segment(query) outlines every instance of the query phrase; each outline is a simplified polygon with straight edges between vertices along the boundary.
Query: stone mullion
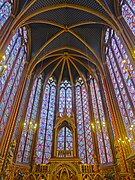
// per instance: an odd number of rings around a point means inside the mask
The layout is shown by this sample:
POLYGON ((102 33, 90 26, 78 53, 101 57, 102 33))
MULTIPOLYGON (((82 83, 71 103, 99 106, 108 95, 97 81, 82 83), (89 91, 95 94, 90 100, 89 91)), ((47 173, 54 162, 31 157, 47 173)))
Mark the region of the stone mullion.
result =
POLYGON ((0 35, 1 39, 0 44, 2 44, 3 43, 2 49, 1 47, 0 47, 2 50, 2 52, 4 52, 10 41, 12 39, 13 33, 10 35, 10 38, 7 33, 9 30, 9 26, 10 28, 11 24, 14 20, 14 15, 11 14, 4 25, 3 26, 1 30, 0 31, 0 35), (4 43, 3 42, 4 40, 4 43))
MULTIPOLYGON (((23 74, 18 87, 16 95, 15 94, 14 104, 12 108, 12 112, 9 118, 8 119, 8 130, 6 127, 5 135, 3 140, 4 140, 5 143, 6 141, 5 146, 3 142, 2 145, 3 143, 2 147, 3 155, 5 159, 7 154, 7 153, 12 137, 14 129, 15 123, 16 123, 16 119, 19 108, 21 101, 21 100, 23 93, 24 88, 26 80, 25 73, 27 68, 27 64, 24 68, 23 74)), ((4 163, 5 165, 5 162, 4 163)))
POLYGON ((95 86, 95 82, 93 80, 94 87, 94 91, 96 100, 96 104, 98 112, 99 123, 100 125, 102 137, 104 149, 105 153, 106 161, 107 163, 107 158, 106 147, 105 149, 106 146, 104 140, 103 130, 100 116, 99 107, 97 96, 97 94, 95 86))
MULTIPOLYGON (((10 93, 8 98, 6 102, 6 104, 4 108, 1 120, 4 118, 5 111, 9 102, 9 100, 12 94, 13 88, 14 90, 14 85, 16 82, 17 76, 18 78, 18 73, 20 69, 20 67, 18 65, 18 68, 14 81, 10 90, 10 93)), ((18 64, 20 65, 22 63, 18 64)), ((23 57, 22 58, 23 60, 23 57)), ((13 105, 13 104, 12 103, 12 105, 13 105)), ((10 110, 10 112, 11 112, 11 111, 10 110)))
POLYGON ((88 101, 90 112, 90 120, 91 124, 90 124, 92 132, 93 145, 94 149, 94 153, 96 156, 99 164, 100 159, 99 161, 99 153, 98 142, 96 132, 95 126, 96 128, 94 118, 94 114, 92 102, 92 98, 90 88, 90 80, 89 76, 87 82, 88 90, 88 101), (92 125, 93 123, 94 127, 92 125))
MULTIPOLYGON (((9 82, 9 80, 11 76, 14 69, 14 67, 16 63, 16 62, 18 59, 18 57, 22 48, 22 42, 20 46, 20 47, 16 56, 16 59, 13 64, 7 79, 5 83, 5 85, 2 91, 1 98, 0 96, 0 101, 1 101, 5 91, 9 82)), ((22 57, 23 59, 23 56, 22 57)), ((20 63, 21 63, 21 62, 20 61, 20 63)))
POLYGON ((123 17, 121 13, 121 15, 117 17, 118 21, 119 25, 120 23, 121 32, 122 32, 121 34, 118 30, 117 35, 118 35, 122 38, 123 42, 127 45, 127 47, 131 54, 134 49, 134 44, 135 38, 130 28, 123 17))
POLYGON ((113 161, 115 162, 115 158, 114 153, 115 155, 114 146, 114 137, 113 132, 111 126, 109 114, 108 112, 109 110, 106 103, 105 99, 106 99, 104 92, 103 84, 102 83, 101 77, 98 73, 99 87, 100 92, 103 108, 103 109, 105 117, 106 125, 107 123, 107 128, 109 139, 110 144, 112 152, 113 157, 113 161))
POLYGON ((38 84, 38 79, 37 82, 35 91, 34 98, 33 102, 30 116, 28 124, 28 128, 27 129, 25 142, 23 150, 22 161, 23 162, 25 152, 26 148, 27 140, 29 133, 30 127, 30 123, 32 115, 33 108, 35 100, 37 90, 38 84))
MULTIPOLYGON (((50 98, 51 92, 51 87, 49 84, 49 92, 48 96, 49 96, 48 100, 47 104, 48 103, 47 113, 46 118, 46 122, 45 131, 44 140, 43 151, 42 162, 43 164, 45 152, 46 136, 47 128, 48 121, 49 107, 50 98)), ((46 85, 47 85, 47 84, 46 83, 46 85)), ((46 86, 45 87, 46 89, 46 86)))
MULTIPOLYGON (((4 112, 5 112, 7 106, 10 98, 10 94, 7 100, 7 99, 6 106, 5 106, 1 120, 4 118, 4 112)), ((16 75, 11 90, 10 90, 10 93, 12 93, 12 91, 14 87, 14 85, 16 83, 16 80, 18 76, 18 73, 16 73, 16 75)), ((4 129, 6 129, 6 131, 8 132, 8 130, 10 131, 10 129, 8 128, 8 119, 7 119, 6 125, 4 129), (7 128, 8 128, 8 129, 7 128)), ((4 141, 3 143, 3 140, 1 140, 1 144, 3 144, 3 145, 6 144, 7 142, 4 141)), ((17 72, 19 71, 20 68, 18 68, 17 72)), ((11 113, 12 108, 11 108, 10 113, 11 113)), ((11 105, 14 106, 14 104, 11 105)), ((16 95, 14 97, 15 98, 16 95)), ((8 117, 9 118, 9 117, 8 117)), ((5 133, 5 132, 4 132, 5 133)))
POLYGON ((75 91, 75 87, 76 86, 72 87, 72 97, 73 111, 74 116, 72 117, 74 117, 75 129, 75 137, 74 142, 75 148, 74 146, 75 150, 74 152, 77 153, 75 155, 77 158, 79 153, 78 152, 78 136, 77 127, 77 123, 76 110, 76 104, 75 91))
POLYGON ((58 134, 56 134, 57 132, 55 130, 55 126, 57 123, 57 118, 59 115, 59 105, 60 91, 60 87, 57 86, 60 85, 59 83, 55 84, 58 85, 55 87, 57 87, 56 98, 55 102, 56 101, 55 111, 54 122, 54 127, 53 132, 54 142, 51 144, 53 144, 52 149, 52 157, 55 157, 57 153, 56 150, 57 152, 57 141, 56 137, 58 137, 58 134))
MULTIPOLYGON (((121 80, 124 86, 124 88, 126 92, 126 94, 130 103, 134 116, 135 116, 135 111, 133 103, 130 96, 125 82, 122 74, 118 63, 113 50, 112 47, 110 47, 113 54, 114 59, 116 64, 121 77, 121 80)), ((114 75, 115 75, 113 66, 112 65, 111 61, 110 61, 113 71, 114 75)), ((129 118, 128 113, 126 109, 126 107, 125 106, 126 113, 129 118)), ((118 87, 118 88, 120 92, 120 95, 121 93, 119 86, 118 87)), ((117 77, 116 79, 117 84, 118 86, 117 77)), ((124 99, 123 102, 123 103, 125 107, 124 99)), ((123 97, 121 94, 122 100, 123 98, 123 97)), ((130 123, 130 120, 129 121, 130 123)))
MULTIPOLYGON (((114 50, 110 44, 110 47, 114 56, 116 64, 117 64, 117 68, 118 67, 120 72, 122 71, 120 70, 120 66, 118 62, 117 63, 117 58, 116 58, 114 50)), ((122 60, 123 58, 124 60, 123 55, 118 44, 117 39, 116 41, 115 37, 113 37, 114 40, 118 49, 120 54, 122 58, 122 60)), ((131 80, 133 84, 133 85, 135 89, 135 84, 133 80, 133 76, 131 79, 131 80)), ((122 74, 123 73, 121 73, 121 77, 122 77, 124 83, 126 84, 126 83, 122 74)), ((130 76, 131 76, 130 72, 128 72, 130 76)), ((130 60, 129 59, 129 61, 130 61, 130 60)), ((125 63, 125 65, 126 65, 126 64, 125 63)), ((125 86, 126 86, 126 85, 125 84, 125 86)))
POLYGON ((17 146, 16 144, 15 154, 16 152, 15 156, 15 159, 17 159, 17 155, 19 147, 19 145, 20 143, 23 130, 25 120, 28 106, 29 101, 31 93, 31 92, 33 85, 33 76, 30 81, 29 87, 28 90, 26 98, 26 100, 22 114, 22 117, 20 123, 20 127, 18 129, 18 135, 16 140, 17 146))
MULTIPOLYGON (((110 108, 111 115, 113 124, 116 137, 116 140, 118 140, 123 131, 122 131, 120 127, 121 127, 121 123, 119 121, 121 121, 123 126, 123 123, 121 115, 119 109, 118 102, 117 102, 115 94, 111 80, 108 68, 106 63, 104 64, 106 71, 105 70, 106 75, 106 79, 103 79, 104 83, 105 91, 106 89, 108 99, 108 103, 110 108), (118 122, 117 119, 119 119, 119 120, 118 122)), ((124 153, 121 145, 121 144, 119 144, 120 155, 121 155, 123 166, 124 164, 124 170, 126 173, 127 169, 124 153)), ((115 153, 116 154, 116 150, 115 153)), ((116 155, 114 156, 116 157, 116 155)))
MULTIPOLYGON (((109 47, 111 48, 116 63, 120 73, 120 71, 121 77, 123 79, 123 82, 125 84, 125 87, 128 88, 126 87, 126 83, 121 72, 119 63, 117 62, 117 59, 115 55, 114 49, 112 48, 111 43, 109 47)), ((115 37, 113 38, 116 44, 119 51, 119 52, 123 60, 123 55, 121 51, 117 42, 117 40, 115 39, 115 37)), ((131 80, 135 89, 135 85, 133 79, 131 78, 131 80)), ((129 93, 127 93, 128 95, 129 93)), ((130 72, 129 73, 130 73, 130 72)), ((129 74, 130 75, 130 74, 129 74)), ((128 90, 127 91, 128 91, 128 90)), ((130 96, 129 96, 130 97, 130 96)), ((132 100, 131 101, 132 101, 132 100)))
POLYGON ((43 80, 42 78, 41 86, 40 97, 42 98, 39 98, 38 109, 38 111, 36 117, 36 122, 37 126, 35 132, 33 136, 32 145, 31 151, 31 155, 30 162, 32 166, 34 162, 35 162, 36 152, 36 146, 38 139, 38 133, 40 122, 40 116, 42 108, 43 94, 44 96, 43 86, 44 88, 43 84, 43 80))
MULTIPOLYGON (((66 150, 66 126, 64 126, 64 150, 66 150)), ((65 156, 65 155, 64 154, 64 156, 65 156)))
MULTIPOLYGON (((131 124, 130 121, 126 107, 124 102, 123 97, 120 90, 116 76, 114 72, 114 71, 111 61, 110 62, 114 75, 117 85, 117 86, 119 90, 120 94, 123 104, 126 114, 126 115, 128 119, 129 124, 131 124)), ((121 135, 123 138, 127 136, 127 133, 124 125, 123 118, 122 119, 122 125, 123 123, 122 130, 123 128, 121 135), (124 135, 123 137, 123 133, 124 131, 124 135)), ((135 137, 134 132, 132 132, 133 138, 135 137)), ((128 146, 128 151, 130 151, 130 149, 128 146)), ((122 116, 122 115, 121 114, 121 116, 122 116)), ((130 145, 130 147, 131 147, 131 146, 130 145)))
MULTIPOLYGON (((121 90, 120 90, 118 82, 115 74, 114 69, 110 60, 111 59, 109 59, 113 73, 116 81, 117 86, 119 90, 120 95, 123 103, 124 107, 128 120, 128 121, 130 125, 130 121, 127 110, 124 102, 122 94, 121 95, 121 90)), ((126 134, 125 130, 121 132, 125 132, 124 134, 126 135, 126 134)), ((125 127, 123 128, 125 129, 125 127)), ((122 119, 123 119, 123 118, 122 117, 122 119)), ((123 121, 123 123, 124 123, 124 122, 123 121)))
MULTIPOLYGON (((86 160, 86 164, 88 161, 87 152, 86 139, 85 125, 84 122, 84 117, 83 104, 82 90, 82 84, 81 87, 79 85, 80 89, 81 101, 82 113, 83 120, 82 118, 83 121, 83 124, 84 136, 85 150, 86 160)), ((86 91, 86 93, 87 93, 87 92, 86 91)))
POLYGON ((119 135, 122 135, 124 131, 125 133, 125 128, 123 122, 121 114, 118 103, 114 89, 110 75, 107 65, 108 64, 105 64, 106 74, 106 83, 107 85, 106 90, 110 93, 109 96, 110 98, 111 96, 111 103, 114 111, 115 119, 119 119, 119 121, 117 121, 117 125, 119 133, 119 135), (109 88, 109 92, 108 90, 109 88))
MULTIPOLYGON (((4 136, 4 140, 6 137, 8 137, 7 132, 9 132, 9 130, 10 128, 8 128, 9 125, 8 125, 8 120, 7 120, 7 123, 6 123, 5 131, 6 130, 3 135, 4 136), (6 134, 4 135, 4 134, 6 134), (8 128, 8 129, 7 129, 8 128)), ((5 152, 5 148, 4 148, 5 147, 4 144, 7 144, 7 142, 5 140, 3 141, 3 137, 1 141, 1 144, 2 144, 2 149, 4 149, 4 152, 5 152)), ((11 93, 13 89, 14 83, 16 82, 17 75, 16 75, 12 88, 11 88, 11 93)), ((8 98, 6 105, 3 112, 5 111, 7 104, 8 104, 8 100, 9 100, 10 96, 8 98)), ((4 116, 4 112, 3 115, 1 119, 3 119, 3 116, 4 116)), ((8 117, 8 119, 11 119, 11 115, 10 118, 8 117)), ((15 95, 14 99, 17 96, 15 95)), ((11 113, 12 109, 11 109, 10 113, 11 113)), ((19 72, 19 69, 18 69, 19 72)), ((14 106, 14 104, 13 105, 14 106)))
POLYGON ((53 158, 55 153, 54 151, 56 150, 55 147, 56 149, 55 145, 55 141, 54 143, 55 140, 55 135, 56 137, 55 133, 55 129, 56 119, 57 115, 56 117, 57 113, 57 107, 56 106, 58 106, 57 100, 58 100, 57 92, 58 94, 57 90, 57 86, 56 87, 55 101, 55 106, 54 114, 53 127, 52 140, 52 145, 51 158, 53 158), (54 138, 54 142, 53 140, 54 138))
POLYGON ((119 73, 121 77, 122 82, 124 86, 127 96, 131 106, 135 116, 135 113, 134 106, 128 91, 125 81, 122 74, 118 63, 116 58, 112 47, 110 47, 113 54, 114 59, 118 69, 119 73))

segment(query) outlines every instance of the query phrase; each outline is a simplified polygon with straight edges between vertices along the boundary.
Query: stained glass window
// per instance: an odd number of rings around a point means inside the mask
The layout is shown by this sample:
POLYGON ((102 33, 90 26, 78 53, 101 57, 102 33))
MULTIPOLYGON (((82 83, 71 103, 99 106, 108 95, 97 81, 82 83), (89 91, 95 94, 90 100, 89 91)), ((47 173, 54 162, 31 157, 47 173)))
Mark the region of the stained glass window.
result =
POLYGON ((122 117, 124 123, 128 138, 133 149, 135 149, 134 141, 134 137, 133 133, 135 129, 134 120, 135 115, 134 111, 135 103, 135 72, 131 63, 128 55, 119 37, 113 30, 110 30, 111 34, 109 34, 110 41, 106 44, 106 60, 107 64, 111 77, 118 103, 119 107, 122 117))
POLYGON ((110 110, 108 101, 107 97, 107 93, 105 89, 105 87, 102 79, 103 90, 103 94, 104 93, 107 107, 107 109, 109 117, 111 128, 113 134, 113 138, 116 139, 116 134, 115 133, 113 124, 110 110))
POLYGON ((103 164, 112 162, 112 153, 109 138, 108 132, 105 119, 105 115, 104 113, 102 101, 100 91, 97 84, 95 80, 91 77, 90 82, 90 90, 92 99, 92 103, 94 115, 96 130, 95 129, 98 142, 98 146, 100 158, 100 163, 103 164))
POLYGON ((121 1, 122 11, 122 15, 129 27, 134 35, 135 35, 135 1, 133 0, 123 0, 121 1))
POLYGON ((76 111, 77 123, 78 141, 78 146, 79 156, 81 159, 83 163, 93 164, 93 156, 94 152, 93 147, 92 135, 92 131, 90 123, 90 115, 88 101, 88 95, 84 84, 81 78, 79 78, 76 83, 76 91, 75 89, 76 95, 76 111))
POLYGON ((24 112, 26 99, 27 95, 30 82, 30 79, 28 79, 25 85, 24 91, 21 103, 17 117, 16 124, 14 129, 13 138, 12 136, 13 141, 15 138, 16 140, 18 136, 18 132, 20 125, 20 124, 23 119, 23 114, 24 112))
POLYGON ((59 132, 58 134, 57 145, 57 150, 73 150, 73 137, 72 133, 70 129, 66 127, 62 127, 59 132))
POLYGON ((35 131, 37 127, 37 117, 39 102, 41 91, 42 80, 42 76, 41 76, 36 79, 34 84, 32 90, 29 101, 28 106, 24 123, 24 125, 22 133, 20 145, 18 153, 18 157, 17 161, 19 162, 23 162, 28 163, 30 162, 30 157, 32 145, 32 141, 34 137, 35 131))
POLYGON ((13 5, 13 0, 1 0, 0 3, 0 31, 1 29, 11 14, 12 9, 13 5))
POLYGON ((59 107, 60 117, 62 117, 64 110, 65 108, 66 110, 67 116, 69 117, 71 116, 72 108, 72 92, 71 85, 66 79, 65 81, 61 83, 60 88, 60 92, 59 103, 59 107))
POLYGON ((2 137, 3 131, 5 127, 6 123, 10 113, 14 99, 21 76, 23 71, 24 65, 26 61, 27 47, 27 40, 28 42, 27 36, 27 32, 28 34, 26 27, 21 27, 23 28, 18 29, 15 34, 12 38, 5 52, 4 58, 3 65, 7 65, 7 69, 5 70, 4 75, 0 77, 0 88, 1 86, 0 93, 1 98, 0 117, 1 120, 0 125, 0 138, 2 137))
POLYGON ((36 148, 36 157, 35 162, 38 164, 43 163, 47 163, 51 156, 52 142, 53 135, 54 117, 55 104, 56 94, 56 83, 52 77, 51 77, 46 85, 44 89, 44 93, 43 97, 42 106, 40 117, 40 121, 38 133, 38 138, 36 148))

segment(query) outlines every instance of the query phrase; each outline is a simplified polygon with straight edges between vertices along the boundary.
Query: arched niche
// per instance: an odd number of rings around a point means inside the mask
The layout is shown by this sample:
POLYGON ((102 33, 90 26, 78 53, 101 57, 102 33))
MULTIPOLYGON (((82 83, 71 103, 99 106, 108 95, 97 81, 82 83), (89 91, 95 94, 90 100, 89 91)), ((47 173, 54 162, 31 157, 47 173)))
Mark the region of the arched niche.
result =
POLYGON ((57 116, 57 118, 56 122, 57 122, 55 126, 55 135, 54 152, 54 156, 57 157, 76 157, 75 136, 75 132, 74 117, 72 116, 69 118, 66 114, 65 112, 62 117, 57 116), (72 148, 71 150, 65 147, 63 149, 58 149, 57 146, 58 148, 57 144, 58 146, 58 140, 59 136, 62 131, 64 132, 64 146, 65 146, 66 142, 65 143, 66 137, 65 137, 67 134, 66 135, 67 130, 68 132, 72 137, 72 148))

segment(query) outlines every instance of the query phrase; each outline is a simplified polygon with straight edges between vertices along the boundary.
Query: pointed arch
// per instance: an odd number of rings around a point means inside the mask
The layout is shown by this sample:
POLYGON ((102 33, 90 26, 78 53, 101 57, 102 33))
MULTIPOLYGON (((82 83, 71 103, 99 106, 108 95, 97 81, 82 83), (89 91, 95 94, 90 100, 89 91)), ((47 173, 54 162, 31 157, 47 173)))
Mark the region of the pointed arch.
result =
POLYGON ((123 44, 120 39, 120 38, 112 29, 108 29, 106 32, 105 38, 106 48, 105 55, 106 53, 106 61, 114 89, 115 93, 118 103, 120 111, 127 134, 127 141, 129 141, 132 148, 133 149, 135 149, 134 140, 134 133, 135 127, 134 123, 135 111, 134 106, 135 108, 135 71, 131 63, 131 61, 127 53, 123 44))
POLYGON ((5 0, 2 0, 0 3, 0 15, 1 13, 0 20, 0 31, 10 16, 11 15, 14 3, 14 0, 7 0, 9 1, 5 0))
POLYGON ((132 0, 121 0, 121 7, 122 15, 127 24, 134 35, 135 37, 135 2, 132 0))
POLYGON ((60 117, 62 117, 64 110, 65 108, 66 110, 67 116, 70 117, 72 112, 72 90, 70 82, 66 81, 68 80, 63 80, 65 81, 61 82, 60 88, 59 103, 59 109, 60 117))
POLYGON ((4 60, 2 62, 3 65, 7 67, 5 71, 4 72, 3 76, 0 76, 1 87, 0 94, 0 104, 1 102, 0 117, 1 121, 0 122, 0 140, 2 136, 12 107, 15 95, 17 91, 18 86, 21 78, 27 58, 27 54, 28 48, 27 50, 28 38, 28 32, 26 27, 22 27, 17 30, 13 36, 8 46, 7 47, 5 52, 3 56, 4 60))
POLYGON ((78 78, 75 85, 75 89, 76 105, 76 112, 77 122, 78 140, 78 146, 79 156, 81 159, 83 163, 93 164, 93 156, 94 152, 93 148, 92 131, 90 123, 90 115, 88 101, 88 96, 83 80, 80 78, 78 78))
POLYGON ((42 105, 40 116, 40 120, 39 125, 37 142, 36 147, 36 156, 35 160, 36 164, 47 163, 50 158, 51 158, 52 144, 53 136, 54 118, 55 105, 56 97, 56 82, 54 78, 52 77, 50 77, 47 83, 44 88, 44 92, 43 96, 42 105))

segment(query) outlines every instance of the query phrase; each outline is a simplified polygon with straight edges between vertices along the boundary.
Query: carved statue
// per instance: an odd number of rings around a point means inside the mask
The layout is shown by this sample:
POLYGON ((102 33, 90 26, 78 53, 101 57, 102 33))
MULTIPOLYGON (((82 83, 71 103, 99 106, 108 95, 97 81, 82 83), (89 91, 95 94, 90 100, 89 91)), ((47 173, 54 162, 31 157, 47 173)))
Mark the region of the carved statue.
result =
POLYGON ((9 148, 9 150, 7 156, 6 169, 8 170, 12 167, 13 163, 13 159, 16 145, 16 140, 13 140, 10 145, 9 148))
POLYGON ((94 163, 93 170, 94 172, 98 172, 98 163, 97 156, 95 154, 93 155, 94 163))
POLYGON ((118 170, 119 171, 123 170, 122 169, 121 164, 122 166, 121 156, 120 155, 119 146, 117 141, 116 140, 114 144, 115 152, 115 156, 117 164, 118 170))

